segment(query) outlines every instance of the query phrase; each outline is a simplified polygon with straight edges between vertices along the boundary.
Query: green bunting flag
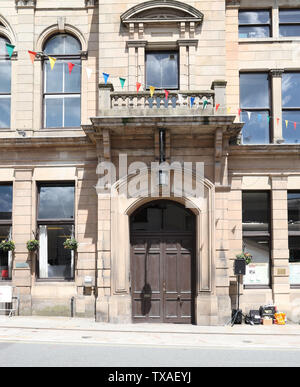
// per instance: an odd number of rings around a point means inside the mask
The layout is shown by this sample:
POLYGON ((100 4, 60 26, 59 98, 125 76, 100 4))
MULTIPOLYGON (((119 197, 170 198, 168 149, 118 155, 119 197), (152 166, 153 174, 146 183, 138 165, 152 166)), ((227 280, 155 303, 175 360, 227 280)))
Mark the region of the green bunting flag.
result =
POLYGON ((6 43, 6 47, 9 57, 11 58, 14 51, 15 46, 8 43, 6 43))
POLYGON ((126 79, 124 78, 119 77, 119 78, 121 85, 122 89, 123 89, 126 79))

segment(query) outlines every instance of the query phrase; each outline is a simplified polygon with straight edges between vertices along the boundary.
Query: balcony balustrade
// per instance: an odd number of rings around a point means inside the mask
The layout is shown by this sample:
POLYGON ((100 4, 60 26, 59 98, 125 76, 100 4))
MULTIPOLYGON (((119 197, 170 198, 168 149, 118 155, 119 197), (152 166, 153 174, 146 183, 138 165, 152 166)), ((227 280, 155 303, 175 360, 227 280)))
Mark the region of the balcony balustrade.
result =
POLYGON ((150 91, 141 91, 137 92, 129 91, 114 91, 112 84, 99 84, 99 116, 142 115, 191 115, 197 113, 203 115, 212 115, 224 113, 226 107, 225 98, 226 82, 222 81, 214 81, 211 90, 183 90, 169 91, 167 99, 164 90, 156 90, 151 97, 150 91))

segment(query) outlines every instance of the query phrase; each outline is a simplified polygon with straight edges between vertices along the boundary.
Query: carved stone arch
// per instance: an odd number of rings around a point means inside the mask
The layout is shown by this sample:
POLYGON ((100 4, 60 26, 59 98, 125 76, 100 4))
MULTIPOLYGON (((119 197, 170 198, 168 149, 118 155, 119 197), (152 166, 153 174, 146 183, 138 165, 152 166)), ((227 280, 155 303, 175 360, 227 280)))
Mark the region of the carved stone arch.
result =
POLYGON ((1 15, 0 16, 0 35, 4 36, 5 37, 9 40, 11 44, 16 45, 16 36, 8 21, 1 15))
POLYGON ((195 22, 196 24, 202 22, 203 18, 203 13, 197 9, 191 6, 181 2, 173 0, 152 0, 137 5, 131 8, 125 12, 121 15, 121 19, 122 23, 126 24, 133 23, 137 23, 144 22, 142 23, 161 22, 165 23, 168 22, 195 22))
MULTIPOLYGON (((215 191, 214 186, 207 178, 203 179, 202 183, 204 187, 204 200, 187 196, 181 198, 177 197, 144 197, 128 198, 124 193, 124 187, 134 175, 123 177, 113 185, 110 197, 111 219, 110 243, 111 253, 111 283, 112 293, 109 301, 110 307, 110 321, 131 321, 130 272, 130 226, 129 222, 130 216, 136 209, 149 202, 163 199, 175 201, 183 205, 193 212, 196 218, 196 237, 197 293, 197 297, 210 296, 214 291, 213 264, 214 250, 214 195, 215 191), (119 316, 117 311, 122 309, 125 315, 119 316)), ((101 193, 98 198, 101 200, 101 193)), ((145 169, 144 173, 149 172, 145 169)))
POLYGON ((38 52, 42 52, 45 44, 49 39, 55 35, 63 33, 65 34, 69 34, 76 38, 77 38, 81 45, 81 50, 82 52, 86 52, 88 47, 87 42, 82 32, 77 28, 73 26, 68 24, 64 24, 63 29, 63 30, 60 29, 58 24, 56 24, 46 28, 40 35, 37 40, 36 45, 36 51, 38 52))

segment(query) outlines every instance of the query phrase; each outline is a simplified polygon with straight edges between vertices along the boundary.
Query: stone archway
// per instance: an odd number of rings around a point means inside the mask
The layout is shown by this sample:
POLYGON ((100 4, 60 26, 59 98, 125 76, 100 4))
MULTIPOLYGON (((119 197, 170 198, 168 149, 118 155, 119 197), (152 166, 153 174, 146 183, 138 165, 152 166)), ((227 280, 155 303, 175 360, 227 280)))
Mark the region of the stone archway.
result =
POLYGON ((109 244, 111 268, 110 277, 110 296, 98 297, 97 301, 98 313, 97 320, 119 323, 132 323, 132 315, 131 281, 130 260, 130 227, 129 223, 130 217, 136 209, 153 200, 168 199, 179 203, 188 208, 194 213, 196 221, 195 255, 196 277, 195 323, 199 325, 206 325, 217 324, 218 318, 218 299, 215 289, 214 251, 214 200, 214 185, 206 179, 202 181, 204 192, 204 198, 196 198, 187 193, 184 197, 175 197, 173 192, 167 197, 129 197, 124 194, 124 187, 133 176, 127 176, 115 183, 111 189, 111 194, 107 195, 105 199, 99 195, 99 201, 106 200, 110 209, 110 239, 109 244))
POLYGON ((195 322, 196 269, 195 251, 196 218, 194 213, 177 202, 165 199, 152 201, 137 209, 130 217, 130 227, 131 263, 130 267, 131 281, 132 316, 133 322, 183 323, 188 324, 195 322))

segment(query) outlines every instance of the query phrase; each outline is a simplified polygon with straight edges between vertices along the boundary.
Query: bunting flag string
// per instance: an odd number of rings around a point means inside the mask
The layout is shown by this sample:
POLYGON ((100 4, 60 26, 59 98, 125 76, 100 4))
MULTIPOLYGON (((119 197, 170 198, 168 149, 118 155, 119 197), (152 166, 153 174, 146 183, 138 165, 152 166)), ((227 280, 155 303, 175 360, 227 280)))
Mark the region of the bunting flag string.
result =
MULTIPOLYGON (((43 53, 39 53, 32 51, 28 51, 32 64, 34 64, 35 59, 38 54, 42 54, 48 57, 50 62, 51 70, 53 70, 56 62, 57 62, 57 58, 49 56, 43 53)), ((149 87, 151 99, 153 97, 156 87, 152 85, 146 85, 136 81, 136 89, 138 93, 142 85, 147 89, 149 87)), ((242 112, 247 114, 249 122, 253 117, 253 112, 244 110, 243 111, 239 108, 237 113, 240 118, 242 112)), ((9 57, 11 57, 16 46, 6 43, 6 47, 9 57)), ((68 61, 69 74, 71 75, 74 66, 84 67, 82 66, 68 61)), ((293 123, 295 131, 297 128, 297 124, 300 124, 300 123, 295 121, 285 120, 285 127, 288 128, 289 123, 293 123)), ((89 79, 94 71, 92 68, 85 67, 88 79, 89 79)), ((278 126, 280 123, 280 118, 276 117, 276 118, 268 115, 266 118, 269 123, 271 118, 275 119, 278 126)), ((127 78, 119 77, 120 84, 122 89, 123 89, 127 78)), ((110 73, 102 72, 104 79, 105 84, 107 84, 110 73)), ((177 93, 178 100, 180 104, 183 102, 183 96, 181 93, 177 93)), ((190 106, 193 106, 195 102, 195 97, 190 97, 190 106)), ((206 99, 203 103, 203 110, 207 108, 209 103, 206 99)), ((258 112, 257 117, 258 122, 262 122, 262 114, 258 112)), ((165 99, 168 100, 169 95, 169 91, 165 89, 165 99)), ((215 110, 217 112, 221 105, 216 103, 215 110)), ((231 110, 231 107, 227 107, 227 114, 230 114, 231 110)), ((100 71, 95 71, 95 73, 100 73, 100 71)))

